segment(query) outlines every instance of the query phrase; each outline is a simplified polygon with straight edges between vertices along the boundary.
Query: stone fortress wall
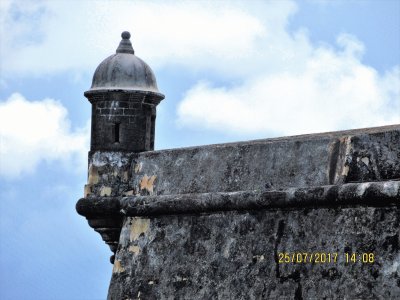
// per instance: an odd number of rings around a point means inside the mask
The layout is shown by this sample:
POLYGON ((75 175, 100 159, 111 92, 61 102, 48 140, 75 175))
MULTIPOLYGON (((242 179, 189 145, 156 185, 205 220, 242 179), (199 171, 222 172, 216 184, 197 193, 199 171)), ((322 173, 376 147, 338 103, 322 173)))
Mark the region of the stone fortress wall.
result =
MULTIPOLYGON (((108 299, 400 299, 400 125, 196 147, 154 151, 155 106, 165 97, 156 90, 155 77, 149 88, 141 86, 133 90, 121 85, 118 75, 115 86, 95 72, 94 81, 110 84, 108 89, 96 89, 85 93, 93 105, 92 95, 102 95, 105 106, 115 103, 100 127, 93 126, 102 113, 100 106, 93 106, 91 150, 89 154, 88 182, 85 186, 85 196, 77 202, 77 211, 88 219, 89 225, 100 234, 113 253, 110 261, 114 264, 108 299), (129 127, 129 118, 120 118, 120 133, 113 127, 123 105, 135 106, 140 116, 131 125, 142 128, 136 131, 129 127), (116 131, 119 135, 116 143, 115 136, 116 131)), ((122 54, 132 54, 129 49, 127 34, 123 35, 122 54)))

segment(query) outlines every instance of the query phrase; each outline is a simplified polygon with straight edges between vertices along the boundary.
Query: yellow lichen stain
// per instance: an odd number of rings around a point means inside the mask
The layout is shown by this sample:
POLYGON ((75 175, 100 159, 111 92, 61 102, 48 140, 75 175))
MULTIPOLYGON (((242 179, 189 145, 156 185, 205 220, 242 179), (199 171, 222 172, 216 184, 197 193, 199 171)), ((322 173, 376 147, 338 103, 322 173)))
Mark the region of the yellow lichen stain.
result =
POLYGON ((135 173, 139 173, 141 171, 142 167, 142 163, 138 163, 140 164, 136 164, 134 169, 135 173))
POLYGON ((138 239, 138 238, 142 233, 145 234, 149 230, 150 224, 150 219, 139 218, 137 217, 133 217, 132 219, 132 223, 130 231, 130 241, 132 242, 138 239))
POLYGON ((130 246, 128 249, 128 251, 132 252, 133 253, 135 254, 133 255, 138 255, 140 252, 140 247, 138 246, 132 245, 134 246, 130 246))
POLYGON ((89 184, 86 184, 84 187, 84 196, 85 198, 92 193, 92 189, 90 188, 93 187, 89 184))
POLYGON ((125 271, 125 270, 122 266, 120 261, 119 260, 115 260, 113 268, 113 271, 111 272, 116 273, 121 273, 125 271))
POLYGON ((111 187, 103 186, 102 186, 100 190, 100 196, 110 196, 112 191, 111 187))
POLYGON ((122 181, 124 182, 128 182, 129 178, 128 171, 124 171, 122 177, 122 181))
POLYGON ((146 175, 144 175, 140 182, 140 190, 146 190, 151 194, 153 193, 154 183, 154 182, 157 177, 156 175, 153 175, 149 177, 146 175))
POLYGON ((88 184, 90 185, 97 184, 99 182, 99 178, 98 169, 97 167, 90 164, 88 172, 88 184))
POLYGON ((346 167, 345 165, 342 171, 342 176, 347 176, 350 168, 349 167, 347 164, 346 167))
POLYGON ((125 197, 126 196, 129 196, 134 194, 134 191, 132 190, 131 190, 124 192, 125 197))

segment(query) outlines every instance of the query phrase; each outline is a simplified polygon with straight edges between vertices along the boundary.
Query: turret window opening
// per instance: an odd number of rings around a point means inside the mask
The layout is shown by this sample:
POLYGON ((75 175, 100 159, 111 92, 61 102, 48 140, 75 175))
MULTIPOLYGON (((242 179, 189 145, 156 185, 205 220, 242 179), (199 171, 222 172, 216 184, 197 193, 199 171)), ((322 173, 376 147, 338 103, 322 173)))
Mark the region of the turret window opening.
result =
POLYGON ((115 123, 114 126, 114 143, 119 143, 120 141, 120 123, 115 123))

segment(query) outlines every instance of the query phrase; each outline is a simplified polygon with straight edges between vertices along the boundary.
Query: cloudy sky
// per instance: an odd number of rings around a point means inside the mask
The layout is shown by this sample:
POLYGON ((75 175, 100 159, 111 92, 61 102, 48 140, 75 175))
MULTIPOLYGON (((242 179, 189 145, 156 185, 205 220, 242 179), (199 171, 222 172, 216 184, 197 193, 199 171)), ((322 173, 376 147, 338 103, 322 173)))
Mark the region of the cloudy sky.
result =
POLYGON ((93 71, 102 60, 116 51, 123 30, 130 30, 136 55, 146 61, 156 74, 159 88, 167 97, 158 107, 155 148, 160 149, 224 142, 400 123, 400 0, 366 0, 242 1, 169 1, 33 1, 0 0, 0 299, 104 299, 111 275, 110 251, 100 238, 75 211, 75 203, 83 194, 83 186, 86 181, 87 153, 89 147, 90 105, 82 93, 90 88, 93 71))

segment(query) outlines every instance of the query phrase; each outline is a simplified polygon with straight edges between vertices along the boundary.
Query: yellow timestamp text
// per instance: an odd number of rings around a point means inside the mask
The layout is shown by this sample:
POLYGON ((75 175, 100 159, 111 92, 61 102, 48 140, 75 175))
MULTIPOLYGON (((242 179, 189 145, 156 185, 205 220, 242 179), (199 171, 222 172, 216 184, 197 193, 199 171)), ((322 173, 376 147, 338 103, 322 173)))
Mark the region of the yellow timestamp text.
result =
POLYGON ((341 261, 347 263, 347 264, 360 262, 361 263, 375 263, 375 257, 374 253, 345 253, 342 255, 336 252, 301 252, 277 252, 277 258, 279 263, 311 263, 315 264, 332 263, 337 263, 341 261))

